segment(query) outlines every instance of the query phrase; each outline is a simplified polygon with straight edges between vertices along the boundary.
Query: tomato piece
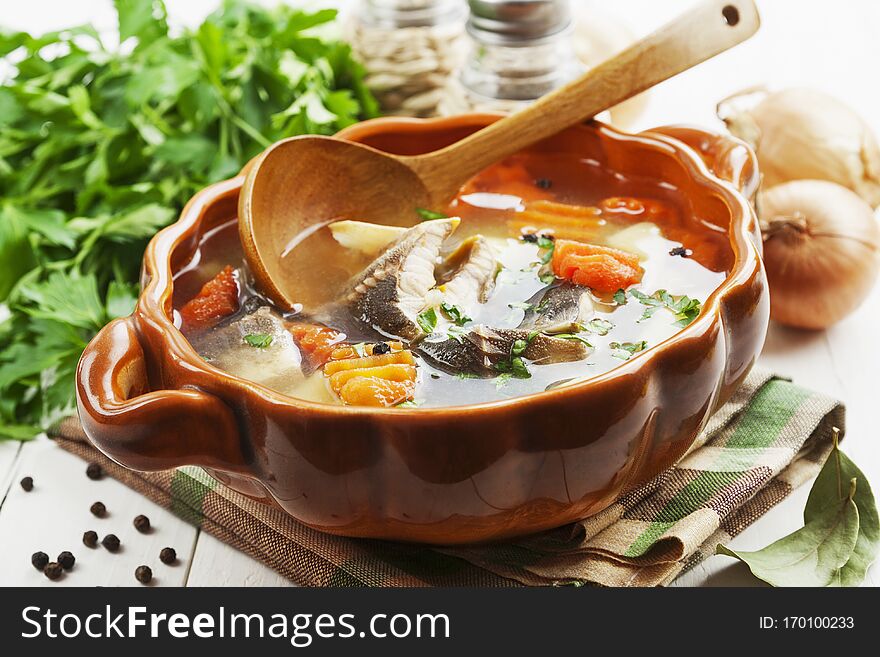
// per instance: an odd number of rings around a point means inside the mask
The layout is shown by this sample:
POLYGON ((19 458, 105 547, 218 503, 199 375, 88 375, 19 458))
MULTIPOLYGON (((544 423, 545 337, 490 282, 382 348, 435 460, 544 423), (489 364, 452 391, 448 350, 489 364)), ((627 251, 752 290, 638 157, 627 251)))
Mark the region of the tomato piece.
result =
POLYGON ((198 294, 183 306, 180 311, 181 316, 186 327, 192 329, 200 329, 209 327, 217 323, 221 319, 234 313, 239 309, 239 289, 234 269, 230 266, 226 266, 212 279, 205 283, 198 294))

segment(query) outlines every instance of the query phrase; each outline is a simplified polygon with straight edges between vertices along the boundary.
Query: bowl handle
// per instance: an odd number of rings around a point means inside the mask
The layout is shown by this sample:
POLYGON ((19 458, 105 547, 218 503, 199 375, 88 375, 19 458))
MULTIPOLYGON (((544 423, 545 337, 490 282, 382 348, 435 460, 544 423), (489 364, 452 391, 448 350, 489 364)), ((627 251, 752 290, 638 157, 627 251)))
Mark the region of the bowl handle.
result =
POLYGON ((253 474, 242 451, 236 419, 232 409, 216 396, 194 389, 150 391, 144 352, 131 318, 113 320, 99 332, 83 352, 77 371, 77 402, 80 420, 90 441, 108 457, 128 468, 144 471, 157 471, 185 465, 196 465, 244 474, 253 474))
POLYGON ((760 183, 760 177, 757 158, 752 148, 743 141, 729 135, 719 134, 689 126, 671 125, 650 129, 647 133, 664 135, 684 143, 699 154, 708 168, 715 176, 732 184, 749 200, 753 202, 760 183))

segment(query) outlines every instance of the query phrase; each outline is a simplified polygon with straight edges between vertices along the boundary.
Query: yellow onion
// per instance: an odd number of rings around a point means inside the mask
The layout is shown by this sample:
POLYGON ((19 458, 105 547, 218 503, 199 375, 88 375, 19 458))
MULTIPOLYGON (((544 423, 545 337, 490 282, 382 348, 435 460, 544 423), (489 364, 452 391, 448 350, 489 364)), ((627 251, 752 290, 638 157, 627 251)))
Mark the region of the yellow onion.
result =
POLYGON ((875 136, 867 124, 849 107, 825 93, 805 88, 794 88, 768 94, 756 89, 743 91, 719 103, 718 114, 732 133, 750 143, 757 152, 765 188, 790 180, 815 179, 835 182, 854 191, 873 207, 880 205, 880 147, 875 136), (742 106, 758 93, 767 95, 750 109, 742 106))
POLYGON ((764 191, 759 198, 759 211, 764 239, 764 260, 770 288, 771 318, 783 324, 806 329, 823 329, 835 323, 856 309, 874 285, 880 265, 880 228, 871 207, 851 190, 834 183, 818 180, 799 180, 781 184, 764 191))

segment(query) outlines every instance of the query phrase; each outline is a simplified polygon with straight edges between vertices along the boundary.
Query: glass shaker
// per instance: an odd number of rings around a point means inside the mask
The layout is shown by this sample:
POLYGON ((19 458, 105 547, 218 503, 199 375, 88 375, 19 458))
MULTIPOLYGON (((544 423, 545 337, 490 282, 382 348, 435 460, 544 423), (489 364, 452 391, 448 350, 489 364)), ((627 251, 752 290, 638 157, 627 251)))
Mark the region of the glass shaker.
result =
POLYGON ((392 115, 427 117, 435 115, 449 77, 459 66, 466 51, 464 31, 467 9, 464 0, 361 0, 348 27, 348 38, 355 54, 365 66, 367 73, 366 83, 376 96, 384 113, 392 115))
POLYGON ((468 57, 457 76, 450 79, 440 110, 441 114, 448 115, 473 111, 516 111, 581 74, 586 69, 575 53, 572 37, 571 5, 569 0, 469 0, 471 13, 466 27, 471 42, 468 57))

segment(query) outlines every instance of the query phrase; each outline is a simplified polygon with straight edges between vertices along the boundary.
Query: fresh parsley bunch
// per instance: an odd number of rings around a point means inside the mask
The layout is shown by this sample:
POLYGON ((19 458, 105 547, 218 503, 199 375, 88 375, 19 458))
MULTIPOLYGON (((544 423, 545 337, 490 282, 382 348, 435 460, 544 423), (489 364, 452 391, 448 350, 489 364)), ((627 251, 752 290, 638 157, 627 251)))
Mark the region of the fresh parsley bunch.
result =
POLYGON ((363 72, 346 44, 322 35, 322 28, 336 19, 335 10, 308 12, 282 6, 271 10, 230 0, 196 30, 170 34, 162 0, 115 0, 121 45, 109 48, 89 25, 38 36, 0 31, 0 56, 13 71, 0 88, 0 438, 27 439, 72 410, 74 368, 87 341, 109 319, 130 313, 133 308, 142 253, 147 239, 177 216, 183 204, 204 185, 234 175, 246 161, 277 139, 305 133, 329 134, 376 113, 376 103, 363 84, 363 72))

